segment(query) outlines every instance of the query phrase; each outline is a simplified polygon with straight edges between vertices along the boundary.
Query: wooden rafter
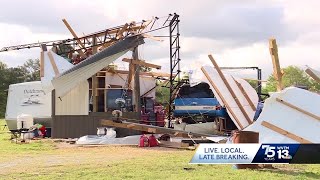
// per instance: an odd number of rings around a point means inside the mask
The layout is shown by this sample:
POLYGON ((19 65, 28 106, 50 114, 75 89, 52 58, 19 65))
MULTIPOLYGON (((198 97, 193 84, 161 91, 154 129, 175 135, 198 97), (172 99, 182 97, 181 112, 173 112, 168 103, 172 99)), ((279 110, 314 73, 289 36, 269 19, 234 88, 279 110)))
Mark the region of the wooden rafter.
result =
POLYGON ((122 61, 134 64, 139 64, 137 65, 148 67, 150 68, 161 69, 161 66, 155 64, 144 62, 146 61, 131 59, 127 58, 123 58, 123 59, 122 61))
POLYGON ((127 23, 117 32, 116 37, 116 39, 121 39, 123 36, 123 34, 127 29, 129 25, 127 23))
MULTIPOLYGON (((76 34, 75 32, 67 21, 66 19, 62 19, 63 22, 67 28, 76 40, 79 45, 81 48, 85 48, 85 45, 81 42, 79 38, 76 34)), ((82 50, 77 50, 77 51, 80 55, 81 57, 85 58, 86 56, 82 50)))
POLYGON ((47 53, 51 64, 53 68, 54 72, 56 76, 59 75, 59 71, 56 64, 53 56, 51 52, 50 51, 47 53))
POLYGON ((221 99, 223 103, 227 109, 228 111, 235 119, 240 128, 241 129, 245 128, 244 127, 241 123, 237 116, 235 114, 232 109, 229 105, 228 103, 222 95, 218 88, 210 77, 206 70, 202 67, 201 69, 204 74, 208 80, 209 82, 215 90, 217 94, 221 99))
POLYGON ((312 143, 312 142, 301 137, 294 134, 279 127, 278 127, 275 125, 265 121, 264 121, 260 124, 263 126, 276 132, 280 134, 296 141, 300 143, 312 143))
MULTIPOLYGON (((140 72, 140 75, 155 77, 170 77, 170 74, 169 73, 157 72, 140 72)), ((111 69, 107 69, 108 72, 115 73, 124 74, 128 74, 129 72, 130 71, 122 70, 117 70, 111 69)))
POLYGON ((41 51, 40 56, 40 77, 44 77, 44 53, 45 52, 41 51))
POLYGON ((294 105, 279 98, 276 98, 276 101, 282 103, 282 104, 287 106, 298 111, 311 117, 319 121, 320 121, 320 117, 314 114, 304 110, 304 109, 298 107, 294 105))
POLYGON ((225 77, 218 65, 212 56, 213 55, 208 55, 209 58, 214 66, 220 77, 224 83, 228 90, 238 106, 240 110, 244 116, 248 123, 249 125, 250 123, 251 125, 252 121, 243 107, 240 102, 237 96, 236 95, 228 82, 225 77))
POLYGON ((263 82, 267 82, 267 80, 261 80, 248 78, 243 78, 244 80, 249 81, 254 81, 263 82))
POLYGON ((242 83, 240 83, 233 78, 233 79, 242 93, 245 98, 249 104, 253 111, 256 111, 256 107, 255 106, 246 92, 241 84, 242 83))

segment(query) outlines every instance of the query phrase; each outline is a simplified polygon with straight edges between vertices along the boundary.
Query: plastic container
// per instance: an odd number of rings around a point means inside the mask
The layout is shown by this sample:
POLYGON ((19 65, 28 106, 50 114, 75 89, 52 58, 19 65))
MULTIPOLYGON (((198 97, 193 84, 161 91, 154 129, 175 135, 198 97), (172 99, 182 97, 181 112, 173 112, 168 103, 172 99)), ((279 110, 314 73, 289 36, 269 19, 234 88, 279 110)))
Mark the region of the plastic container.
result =
POLYGON ((147 136, 145 135, 141 135, 139 142, 139 147, 148 147, 149 145, 149 140, 147 136))
POLYGON ((34 121, 32 115, 26 114, 21 114, 17 116, 17 129, 28 129, 32 126, 33 126, 34 121))
POLYGON ((152 147, 158 146, 158 142, 154 135, 150 135, 152 136, 149 136, 149 146, 152 147))
POLYGON ((162 112, 158 112, 156 115, 156 123, 157 121, 156 125, 162 127, 166 126, 165 125, 165 115, 166 115, 164 111, 160 111, 162 112))
POLYGON ((34 138, 34 133, 32 132, 21 132, 21 139, 24 140, 28 140, 34 138))
POLYGON ((103 127, 98 127, 97 130, 97 134, 98 136, 102 136, 106 135, 106 129, 103 127))

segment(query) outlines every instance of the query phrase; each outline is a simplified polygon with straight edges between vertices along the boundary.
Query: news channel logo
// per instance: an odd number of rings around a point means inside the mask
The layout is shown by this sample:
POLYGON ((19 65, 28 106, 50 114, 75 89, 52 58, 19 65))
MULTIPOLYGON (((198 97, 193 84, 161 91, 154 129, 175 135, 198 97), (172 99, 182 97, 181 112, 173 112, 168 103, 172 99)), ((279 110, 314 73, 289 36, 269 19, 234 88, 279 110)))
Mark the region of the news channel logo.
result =
POLYGON ((315 164, 320 163, 320 144, 261 144, 247 143, 249 144, 200 144, 190 162, 192 164, 284 164, 295 163, 299 164, 304 163, 313 163, 315 164))

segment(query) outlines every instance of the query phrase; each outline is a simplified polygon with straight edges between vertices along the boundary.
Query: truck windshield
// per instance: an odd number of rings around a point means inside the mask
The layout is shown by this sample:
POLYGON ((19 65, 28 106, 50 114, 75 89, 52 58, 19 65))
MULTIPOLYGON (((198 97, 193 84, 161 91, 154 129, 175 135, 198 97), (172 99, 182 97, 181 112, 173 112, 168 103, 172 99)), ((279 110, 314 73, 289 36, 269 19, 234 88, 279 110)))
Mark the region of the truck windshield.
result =
POLYGON ((191 85, 183 85, 180 89, 178 93, 178 98, 214 98, 214 95, 210 87, 207 83, 202 82, 195 86, 191 87, 189 86, 191 85))

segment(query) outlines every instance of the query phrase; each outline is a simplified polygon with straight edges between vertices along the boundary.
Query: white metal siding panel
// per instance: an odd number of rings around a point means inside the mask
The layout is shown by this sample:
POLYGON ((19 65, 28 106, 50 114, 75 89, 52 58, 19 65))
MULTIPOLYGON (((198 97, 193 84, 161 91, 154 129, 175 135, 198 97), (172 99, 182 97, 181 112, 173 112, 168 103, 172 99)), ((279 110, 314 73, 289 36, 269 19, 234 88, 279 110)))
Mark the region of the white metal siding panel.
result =
POLYGON ((86 80, 103 68, 107 66, 121 56, 125 54, 128 50, 126 50, 111 56, 102 59, 96 62, 80 68, 76 70, 62 76, 53 79, 52 83, 56 90, 56 97, 62 97, 68 93, 73 88, 78 85, 83 81, 86 80))
POLYGON ((84 81, 70 91, 64 96, 61 99, 61 101, 57 96, 55 102, 57 103, 55 104, 56 110, 56 115, 88 115, 89 103, 89 85, 87 81, 84 81))

